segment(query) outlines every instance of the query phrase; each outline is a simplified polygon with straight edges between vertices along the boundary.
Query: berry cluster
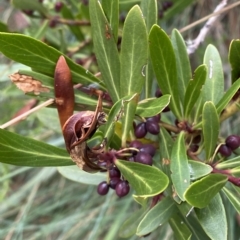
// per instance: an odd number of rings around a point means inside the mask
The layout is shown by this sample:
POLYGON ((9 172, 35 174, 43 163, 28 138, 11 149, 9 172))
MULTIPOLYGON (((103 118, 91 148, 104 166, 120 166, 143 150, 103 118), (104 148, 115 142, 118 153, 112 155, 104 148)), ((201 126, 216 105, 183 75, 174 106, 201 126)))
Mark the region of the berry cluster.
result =
POLYGON ((125 180, 120 171, 115 165, 114 163, 116 159, 123 159, 127 161, 132 161, 151 166, 153 163, 153 156, 155 155, 156 149, 152 144, 144 144, 139 141, 135 140, 130 143, 128 148, 122 149, 118 151, 114 150, 110 150, 109 152, 102 153, 98 155, 98 162, 97 164, 108 171, 108 181, 103 181, 98 185, 97 192, 101 195, 106 195, 110 188, 115 190, 117 196, 121 197, 125 196, 129 193, 130 187, 128 181, 125 180))
POLYGON ((160 123, 160 114, 157 115, 152 117, 147 118, 145 122, 142 122, 136 125, 134 131, 136 137, 139 138, 144 138, 148 132, 154 135, 158 135, 160 130, 159 121, 160 123))
POLYGON ((219 149, 218 150, 218 151, 221 155, 225 157, 229 157, 232 153, 232 151, 236 150, 240 145, 240 136, 235 135, 231 135, 227 137, 225 141, 225 144, 221 145, 219 149))
POLYGON ((97 191, 99 195, 105 195, 108 193, 109 189, 109 188, 114 189, 117 195, 117 196, 122 197, 126 196, 129 192, 130 188, 129 183, 125 180, 121 179, 121 173, 117 167, 113 166, 108 171, 109 178, 109 182, 105 181, 101 182, 98 186, 97 191))

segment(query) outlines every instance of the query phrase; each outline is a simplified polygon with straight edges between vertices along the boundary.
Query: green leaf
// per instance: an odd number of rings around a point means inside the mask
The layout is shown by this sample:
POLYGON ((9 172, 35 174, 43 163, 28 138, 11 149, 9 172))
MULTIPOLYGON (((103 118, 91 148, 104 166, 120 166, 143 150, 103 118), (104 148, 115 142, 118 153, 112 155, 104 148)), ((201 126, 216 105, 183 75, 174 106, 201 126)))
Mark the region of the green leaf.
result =
POLYGON ((228 169, 232 168, 239 167, 240 163, 240 156, 238 156, 229 160, 224 161, 217 164, 216 167, 218 169, 228 169))
POLYGON ((220 114, 224 109, 227 105, 232 99, 236 92, 239 90, 240 86, 240 77, 239 79, 232 84, 232 85, 227 91, 221 99, 216 106, 218 114, 220 114))
POLYGON ((225 188, 224 186, 222 190, 225 195, 231 203, 235 209, 238 213, 239 215, 240 213, 240 203, 239 198, 240 200, 240 194, 236 191, 234 189, 234 192, 226 187, 225 188))
POLYGON ((148 44, 147 37, 147 33, 145 23, 142 16, 142 13, 139 6, 137 5, 131 9, 126 17, 124 24, 122 38, 120 59, 121 65, 120 81, 121 91, 121 97, 128 95, 137 93, 141 93, 143 87, 144 81, 144 75, 143 71, 147 63, 147 48, 148 44))
POLYGON ((137 195, 141 197, 149 197, 157 195, 164 191, 168 185, 169 181, 168 177, 160 170, 158 168, 138 163, 134 162, 130 162, 122 160, 117 160, 115 163, 120 170, 123 175, 125 179, 127 179, 130 184, 136 192, 136 196, 137 195))
POLYGON ((167 34, 158 26, 154 25, 150 32, 149 38, 149 42, 150 54, 153 66, 156 76, 158 84, 164 96, 166 94, 171 94, 171 101, 169 105, 170 108, 178 119, 181 119, 181 110, 179 100, 179 94, 177 73, 176 60, 173 47, 169 38, 167 34))
POLYGON ((184 193, 189 186, 190 184, 190 174, 188 166, 188 160, 187 156, 186 151, 184 136, 184 132, 180 132, 175 142, 174 143, 171 155, 170 167, 171 171, 172 172, 171 177, 173 184, 175 190, 180 199, 183 201, 185 200, 184 195, 184 193))
POLYGON ((138 225, 136 234, 139 236, 143 236, 153 231, 158 227, 169 220, 176 211, 177 209, 174 201, 170 197, 166 197, 166 198, 160 200, 144 217, 138 225))
POLYGON ((112 32, 116 43, 118 40, 118 34, 119 16, 119 0, 102 0, 102 7, 106 16, 111 27, 112 32))
POLYGON ((43 15, 46 17, 47 17, 48 13, 47 7, 46 9, 43 4, 38 1, 21 0, 11 0, 11 4, 16 8, 23 10, 34 10, 38 11, 43 15))
POLYGON ((106 181, 107 177, 107 174, 105 173, 99 172, 92 174, 82 170, 76 166, 69 166, 67 167, 59 167, 57 168, 59 173, 69 180, 85 184, 98 185, 100 182, 105 181, 106 181))
POLYGON ((159 98, 151 98, 145 99, 142 101, 137 105, 136 114, 143 117, 149 117, 157 115, 159 113, 169 104, 171 96, 169 95, 165 95, 159 98))
POLYGON ((139 209, 133 213, 131 215, 121 226, 119 230, 119 234, 121 238, 128 238, 136 234, 136 231, 139 223, 143 217, 146 213, 146 209, 145 208, 141 208, 139 209))
POLYGON ((232 40, 231 44, 230 45, 229 53, 228 58, 231 65, 232 71, 232 83, 236 81, 240 76, 240 71, 239 67, 240 63, 240 40, 238 39, 236 40, 232 40))
POLYGON ((184 196, 187 202, 191 205, 198 208, 203 208, 207 206, 215 195, 220 191, 227 181, 227 176, 220 174, 211 174, 191 184, 190 186, 185 193, 184 196))
POLYGON ((195 103, 196 103, 200 96, 202 87, 205 82, 206 78, 207 70, 205 65, 201 65, 195 70, 193 80, 190 80, 187 86, 187 87, 184 100, 184 106, 185 118, 189 118, 188 117, 191 113, 195 103))
POLYGON ((193 180, 195 180, 207 175, 212 172, 212 167, 210 165, 204 164, 204 163, 192 160, 189 160, 188 163, 190 175, 190 179, 193 180))
POLYGON ((211 101, 216 105, 223 96, 224 94, 224 81, 223 70, 220 56, 218 51, 214 46, 210 44, 207 48, 205 52, 204 59, 204 64, 206 64, 207 68, 207 76, 204 87, 203 86, 202 93, 203 100, 204 102, 208 101, 211 101))
MULTIPOLYGON (((141 5, 140 6, 142 10, 142 12, 146 25, 147 32, 149 33, 151 28, 154 24, 157 24, 158 11, 157 2, 156 0, 151 0, 153 1, 141 1, 141 5)), ((149 47, 148 50, 148 58, 146 67, 145 72, 146 77, 145 78, 145 83, 144 88, 145 94, 145 98, 149 98, 151 96, 153 83, 154 77, 154 73, 150 56, 149 47)))
POLYGON ((47 144, 43 142, 32 139, 18 135, 17 134, 0 129, 0 156, 1 154, 0 162, 21 166, 43 167, 52 166, 66 166, 76 164, 70 159, 69 155, 65 149, 58 148, 47 144))
POLYGON ((220 196, 218 193, 210 202, 208 206, 203 209, 195 209, 195 211, 200 222, 203 228, 209 237, 213 240, 224 240, 228 239, 227 236, 227 221, 226 216, 225 209, 220 196))
POLYGON ((6 24, 2 22, 0 22, 0 32, 9 32, 7 24, 6 24))
POLYGON ((206 102, 203 107, 202 120, 203 135, 204 139, 204 144, 206 155, 206 160, 208 160, 212 157, 216 147, 217 143, 220 125, 219 120, 218 114, 213 102, 206 102))
POLYGON ((183 221, 183 217, 177 214, 175 214, 169 221, 169 223, 174 233, 175 239, 180 240, 190 240, 192 235, 192 234, 185 222, 183 221))
MULTIPOLYGON (((32 68, 33 70, 49 76, 54 76, 54 74, 56 63, 59 58, 63 54, 57 50, 37 40, 30 37, 19 34, 5 33, 0 33, 0 51, 7 57, 15 61, 19 62, 28 66, 32 68)), ((78 83, 87 84, 99 82, 99 81, 96 77, 79 65, 75 63, 68 57, 64 56, 71 71, 72 75, 72 79, 74 83, 78 83)))
POLYGON ((191 78, 192 78, 190 62, 189 63, 189 58, 186 47, 185 42, 180 33, 176 28, 172 32, 171 36, 171 40, 174 51, 176 58, 177 73, 178 79, 178 84, 179 96, 180 100, 183 104, 185 100, 184 98, 187 87, 191 78))
POLYGON ((130 132, 132 132, 133 128, 133 123, 137 106, 139 96, 140 95, 136 94, 134 96, 127 101, 125 101, 123 102, 124 106, 124 112, 122 128, 122 147, 126 147, 126 144, 127 140, 130 136, 130 132))
POLYGON ((109 24, 101 6, 100 2, 96 0, 90 0, 89 5, 91 24, 92 35, 94 47, 94 49, 99 67, 101 72, 102 78, 112 99, 114 103, 120 98, 120 63, 118 51, 113 35, 111 28, 109 24))
MULTIPOLYGON (((76 25, 77 26, 71 25, 67 25, 71 31, 75 36, 78 39, 76 40, 82 41, 84 38, 83 34, 80 29, 80 27, 76 25)), ((72 13, 72 11, 64 4, 61 10, 61 15, 62 13, 63 18, 70 20, 74 20, 76 19, 72 13)))

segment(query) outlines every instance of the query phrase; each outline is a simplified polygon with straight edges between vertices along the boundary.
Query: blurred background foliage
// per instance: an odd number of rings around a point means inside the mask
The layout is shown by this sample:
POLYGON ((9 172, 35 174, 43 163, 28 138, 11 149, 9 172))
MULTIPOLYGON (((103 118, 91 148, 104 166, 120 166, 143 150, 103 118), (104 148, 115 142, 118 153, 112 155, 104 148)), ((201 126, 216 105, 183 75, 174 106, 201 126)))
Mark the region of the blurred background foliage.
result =
MULTIPOLYGON (((112 193, 105 196, 98 196, 95 186, 89 186, 69 181, 60 175, 55 168, 40 168, 18 167, 7 165, 0 163, 0 239, 83 239, 105 239, 109 240, 118 239, 118 231, 125 219, 133 213, 138 207, 132 200, 131 194, 121 200, 112 193)), ((65 53, 77 62, 93 73, 97 73, 98 69, 92 46, 87 0, 65 0, 61 1, 67 9, 66 11, 56 9, 56 5, 59 1, 49 0, 38 1, 0 0, 0 31, 7 32, 18 32, 41 40, 65 53), (39 11, 33 11, 27 8, 19 9, 19 2, 28 4, 35 1, 41 4, 44 8, 39 11), (70 25, 71 21, 64 22, 67 18, 71 19, 71 14, 74 19, 79 21, 79 26, 70 25)), ((203 61, 203 55, 207 45, 211 42, 219 51, 222 59, 226 83, 226 87, 230 86, 230 67, 227 59, 229 45, 232 39, 237 39, 240 35, 239 22, 240 24, 239 6, 223 14, 211 29, 207 37, 195 53, 190 56, 193 70, 203 61)), ((184 1, 172 0, 173 6, 163 12, 163 6, 166 1, 158 1, 159 13, 159 24, 169 35, 173 28, 181 29, 190 24, 213 12, 219 1, 215 0, 206 1, 202 0, 195 1, 191 0, 184 1)), ((27 69, 27 67, 9 60, 0 54, 0 124, 5 123, 18 114, 23 107, 27 109, 35 104, 30 96, 26 96, 10 82, 9 75, 21 69, 27 69)), ((48 108, 40 110, 23 121, 8 128, 8 130, 43 141, 56 146, 64 147, 64 143, 56 110, 48 108)), ((121 41, 121 29, 126 15, 129 9, 141 1, 135 0, 120 0, 120 16, 119 45, 121 41)), ((164 225, 145 239, 173 239, 169 225, 164 225)), ((238 116, 225 122, 224 132, 226 136, 231 133, 235 133, 239 122, 238 116)), ((202 23, 182 33, 186 42, 195 38, 198 34, 204 23, 202 23)), ((237 223, 235 217, 229 215, 229 232, 237 223)), ((134 236, 129 239, 139 239, 134 236)), ((229 213, 231 213, 231 206, 229 206, 229 213)), ((235 239, 230 234, 230 239, 235 239)), ((236 1, 231 0, 229 4, 236 1)))

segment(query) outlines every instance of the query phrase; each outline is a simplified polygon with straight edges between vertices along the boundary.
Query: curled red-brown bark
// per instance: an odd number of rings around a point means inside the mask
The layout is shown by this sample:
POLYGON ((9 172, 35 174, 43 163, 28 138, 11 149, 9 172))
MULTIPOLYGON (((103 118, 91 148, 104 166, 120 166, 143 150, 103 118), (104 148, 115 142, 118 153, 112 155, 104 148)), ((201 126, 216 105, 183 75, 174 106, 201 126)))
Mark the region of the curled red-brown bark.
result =
POLYGON ((66 121, 73 115, 74 107, 74 92, 73 85, 71 77, 71 73, 69 68, 64 57, 62 56, 61 55, 57 62, 55 70, 54 79, 55 100, 57 107, 60 122, 62 129, 66 121))

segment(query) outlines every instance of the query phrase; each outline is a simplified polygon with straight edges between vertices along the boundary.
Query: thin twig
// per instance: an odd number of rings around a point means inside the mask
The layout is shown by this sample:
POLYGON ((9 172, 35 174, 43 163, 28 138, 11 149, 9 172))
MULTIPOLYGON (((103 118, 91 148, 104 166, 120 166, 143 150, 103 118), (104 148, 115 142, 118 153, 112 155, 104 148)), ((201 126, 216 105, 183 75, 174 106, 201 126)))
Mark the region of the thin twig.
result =
MULTIPOLYGON (((199 34, 196 39, 195 39, 188 45, 187 50, 188 54, 190 54, 194 53, 200 44, 202 42, 203 42, 206 36, 210 29, 214 24, 220 15, 219 14, 217 15, 212 15, 208 20, 200 31, 199 34)), ((227 0, 223 0, 215 9, 213 13, 213 14, 217 12, 219 13, 224 7, 227 3, 227 0)))
POLYGON ((26 117, 34 112, 35 112, 44 107, 51 105, 54 101, 54 99, 50 99, 41 104, 24 113, 13 119, 0 126, 1 129, 7 128, 8 127, 19 121, 20 121, 26 118, 26 117))
POLYGON ((196 26, 197 25, 202 24, 200 23, 204 22, 213 16, 215 16, 227 11, 239 5, 240 5, 240 1, 237 2, 232 4, 222 9, 221 10, 208 15, 205 17, 199 20, 194 22, 195 23, 190 24, 183 28, 179 30, 182 33, 196 26))

